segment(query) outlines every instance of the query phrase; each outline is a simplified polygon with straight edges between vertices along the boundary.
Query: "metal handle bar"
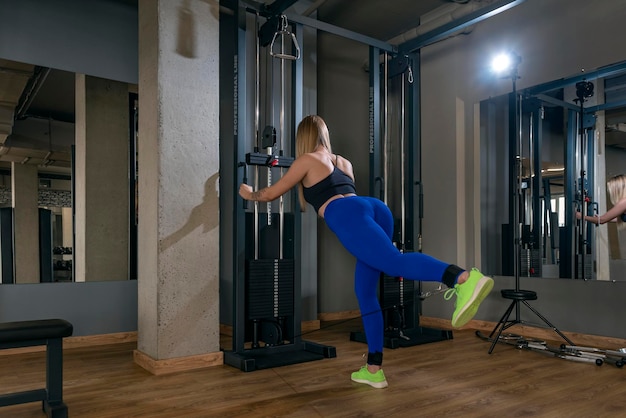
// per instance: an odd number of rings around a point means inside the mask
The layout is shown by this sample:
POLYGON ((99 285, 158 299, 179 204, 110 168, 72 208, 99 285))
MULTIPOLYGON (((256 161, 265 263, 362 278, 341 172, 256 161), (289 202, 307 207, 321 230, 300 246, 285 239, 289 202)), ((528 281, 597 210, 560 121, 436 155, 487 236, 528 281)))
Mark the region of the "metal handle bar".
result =
POLYGON ((287 29, 288 24, 286 16, 282 15, 281 18, 281 29, 276 32, 273 37, 270 45, 269 52, 271 56, 276 58, 290 60, 295 60, 299 59, 301 54, 298 42, 294 34, 287 29), (290 38, 296 50, 296 55, 286 54, 284 48, 284 41, 285 37, 290 38), (281 49, 280 53, 274 53, 274 45, 278 37, 280 37, 281 45, 281 49))
POLYGON ((300 58, 300 49, 296 38, 294 34, 286 30, 281 30, 276 32, 272 40, 270 47, 270 55, 275 58, 291 60, 296 60, 300 58), (296 50, 296 55, 286 54, 282 49, 280 53, 276 53, 273 51, 275 40, 280 36, 281 38, 281 44, 284 37, 287 36, 291 36, 292 41, 296 50))

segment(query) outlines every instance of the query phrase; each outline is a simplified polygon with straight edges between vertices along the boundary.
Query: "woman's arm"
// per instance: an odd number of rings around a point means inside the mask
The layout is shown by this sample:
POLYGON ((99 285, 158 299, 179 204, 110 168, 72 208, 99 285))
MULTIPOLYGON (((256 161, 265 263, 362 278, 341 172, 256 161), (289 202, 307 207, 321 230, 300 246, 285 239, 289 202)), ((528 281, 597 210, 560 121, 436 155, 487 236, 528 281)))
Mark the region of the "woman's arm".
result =
MULTIPOLYGON (((606 212, 604 215, 594 216, 584 215, 585 222, 586 221, 599 225, 612 221, 626 212, 626 199, 623 199, 606 212)), ((582 216, 580 212, 577 212, 576 215, 577 219, 581 219, 582 216)))
POLYGON ((270 186, 254 191, 252 187, 246 184, 241 184, 239 190, 240 196, 246 200, 266 202, 275 200, 286 193, 300 182, 306 175, 309 169, 311 163, 310 156, 303 155, 295 160, 287 171, 277 182, 270 186))

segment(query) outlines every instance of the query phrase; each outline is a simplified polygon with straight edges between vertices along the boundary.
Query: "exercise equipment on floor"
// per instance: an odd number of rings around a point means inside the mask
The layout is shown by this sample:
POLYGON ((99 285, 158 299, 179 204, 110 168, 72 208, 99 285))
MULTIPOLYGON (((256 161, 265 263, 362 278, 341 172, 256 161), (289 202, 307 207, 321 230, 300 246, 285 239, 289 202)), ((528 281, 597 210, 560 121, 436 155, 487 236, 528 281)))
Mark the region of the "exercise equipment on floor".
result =
POLYGON ((514 346, 517 348, 531 351, 557 358, 572 361, 593 364, 600 366, 606 363, 614 365, 618 368, 622 368, 626 361, 626 351, 614 350, 562 344, 558 346, 550 345, 545 341, 531 338, 527 338, 516 334, 504 334, 496 339, 485 335, 479 330, 475 332, 478 337, 493 344, 500 343, 514 346))

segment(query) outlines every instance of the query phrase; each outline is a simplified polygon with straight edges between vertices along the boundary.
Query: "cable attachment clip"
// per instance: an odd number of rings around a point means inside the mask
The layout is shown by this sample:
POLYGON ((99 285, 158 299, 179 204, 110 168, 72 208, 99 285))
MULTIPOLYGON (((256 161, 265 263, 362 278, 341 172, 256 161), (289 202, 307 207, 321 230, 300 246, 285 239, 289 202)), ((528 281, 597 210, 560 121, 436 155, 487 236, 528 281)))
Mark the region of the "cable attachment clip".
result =
POLYGON ((280 29, 275 33, 271 42, 269 52, 271 56, 280 59, 292 60, 296 60, 300 58, 300 50, 299 45, 296 38, 294 34, 287 29, 288 25, 288 21, 286 15, 281 15, 280 18, 281 20, 280 29), (295 55, 290 54, 286 53, 285 48, 285 38, 290 39, 296 52, 295 55), (280 46, 281 44, 280 52, 274 52, 274 45, 277 39, 280 39, 280 46))
POLYGON ((445 292, 448 289, 444 289, 442 284, 439 284, 437 289, 420 293, 419 298, 422 300, 434 295, 445 292))

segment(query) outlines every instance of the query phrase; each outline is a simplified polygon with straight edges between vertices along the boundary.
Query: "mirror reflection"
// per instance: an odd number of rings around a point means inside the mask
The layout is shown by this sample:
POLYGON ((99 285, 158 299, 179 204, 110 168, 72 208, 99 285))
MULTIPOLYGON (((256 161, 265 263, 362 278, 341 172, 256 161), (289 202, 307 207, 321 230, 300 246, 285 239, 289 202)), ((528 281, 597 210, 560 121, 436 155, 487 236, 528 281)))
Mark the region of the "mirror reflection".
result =
POLYGON ((135 151, 137 103, 134 85, 6 60, 0 60, 0 201, 0 284, 23 283, 122 280, 136 278, 136 251, 131 251, 136 242, 135 186, 136 182, 135 151))
POLYGON ((597 216, 605 214, 612 206, 607 189, 607 180, 626 171, 626 64, 618 63, 604 68, 497 97, 481 102, 481 163, 482 249, 484 270, 497 275, 514 275, 515 244, 519 243, 519 276, 595 280, 624 280, 626 271, 626 236, 623 228, 618 228, 618 222, 609 222, 596 226, 597 216), (576 217, 576 211, 589 215, 584 221, 576 217), (518 113, 513 112, 516 97, 518 113))

